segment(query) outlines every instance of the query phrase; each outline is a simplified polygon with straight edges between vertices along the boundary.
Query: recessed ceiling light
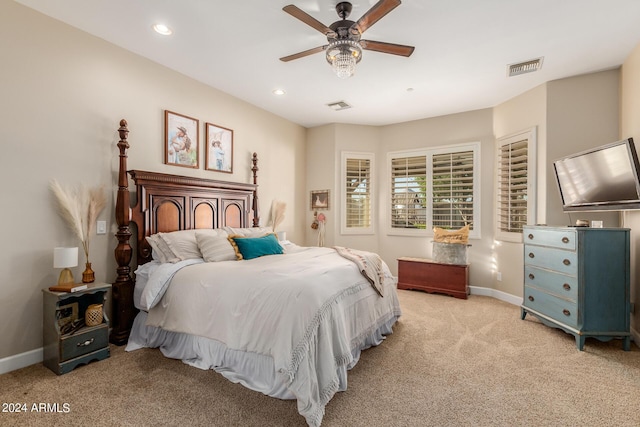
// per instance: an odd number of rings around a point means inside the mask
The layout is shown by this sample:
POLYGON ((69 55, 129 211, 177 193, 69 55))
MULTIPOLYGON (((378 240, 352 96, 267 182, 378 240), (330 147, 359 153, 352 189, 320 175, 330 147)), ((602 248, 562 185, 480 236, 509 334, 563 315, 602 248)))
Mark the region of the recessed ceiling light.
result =
POLYGON ((164 24, 159 23, 153 25, 153 30, 162 35, 171 35, 172 31, 169 27, 164 24))
POLYGON ((286 93, 285 90, 281 89, 276 89, 271 92, 275 95, 276 95, 280 96, 285 94, 286 93))

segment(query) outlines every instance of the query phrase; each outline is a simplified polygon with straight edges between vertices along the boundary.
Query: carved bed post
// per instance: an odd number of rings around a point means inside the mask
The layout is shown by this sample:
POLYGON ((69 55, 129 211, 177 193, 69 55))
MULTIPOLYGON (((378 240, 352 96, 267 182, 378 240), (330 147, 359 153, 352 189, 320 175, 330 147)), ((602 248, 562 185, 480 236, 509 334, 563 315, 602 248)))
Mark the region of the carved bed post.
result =
POLYGON ((127 156, 126 151, 129 147, 127 139, 129 133, 126 120, 122 119, 118 130, 120 140, 117 145, 120 151, 119 160, 118 188, 116 206, 116 221, 119 229, 115 234, 118 244, 115 250, 115 258, 118 265, 116 282, 112 284, 112 304, 113 308, 112 321, 112 330, 109 341, 117 345, 126 344, 135 314, 133 303, 133 288, 134 284, 130 273, 130 263, 132 256, 132 248, 129 243, 131 235, 129 224, 131 218, 130 205, 130 194, 128 188, 127 165, 127 156))
POLYGON ((253 179, 253 183, 256 187, 253 192, 252 211, 253 209, 253 227, 258 227, 260 219, 259 210, 258 198, 257 185, 257 171, 259 170, 257 164, 258 160, 257 153, 254 152, 252 158, 252 165, 253 179))

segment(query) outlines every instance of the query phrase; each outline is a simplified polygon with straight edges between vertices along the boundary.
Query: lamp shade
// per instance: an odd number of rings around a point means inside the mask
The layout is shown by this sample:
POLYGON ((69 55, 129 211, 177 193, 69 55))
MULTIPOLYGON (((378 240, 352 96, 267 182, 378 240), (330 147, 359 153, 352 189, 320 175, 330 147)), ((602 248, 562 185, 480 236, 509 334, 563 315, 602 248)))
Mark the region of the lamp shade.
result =
POLYGON ((65 268, 74 267, 78 265, 78 247, 55 247, 54 250, 54 255, 53 268, 65 268))

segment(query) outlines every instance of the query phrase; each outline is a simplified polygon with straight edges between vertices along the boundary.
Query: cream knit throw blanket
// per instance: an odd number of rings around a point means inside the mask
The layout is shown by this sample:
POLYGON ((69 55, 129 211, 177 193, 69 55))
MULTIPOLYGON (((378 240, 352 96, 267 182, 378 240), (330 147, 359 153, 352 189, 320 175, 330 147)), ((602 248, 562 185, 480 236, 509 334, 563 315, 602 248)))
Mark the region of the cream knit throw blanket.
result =
POLYGON ((374 253, 347 248, 339 246, 333 246, 339 255, 355 263, 362 275, 366 278, 381 297, 385 296, 384 295, 383 283, 384 279, 384 264, 382 260, 378 255, 374 253))

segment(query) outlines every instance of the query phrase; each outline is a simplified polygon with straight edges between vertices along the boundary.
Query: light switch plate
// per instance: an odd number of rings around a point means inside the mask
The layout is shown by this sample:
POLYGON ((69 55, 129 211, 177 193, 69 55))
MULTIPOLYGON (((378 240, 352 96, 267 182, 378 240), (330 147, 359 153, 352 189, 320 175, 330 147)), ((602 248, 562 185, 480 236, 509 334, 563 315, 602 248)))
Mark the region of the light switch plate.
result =
POLYGON ((99 235, 107 234, 106 233, 106 221, 97 221, 96 233, 99 235))

